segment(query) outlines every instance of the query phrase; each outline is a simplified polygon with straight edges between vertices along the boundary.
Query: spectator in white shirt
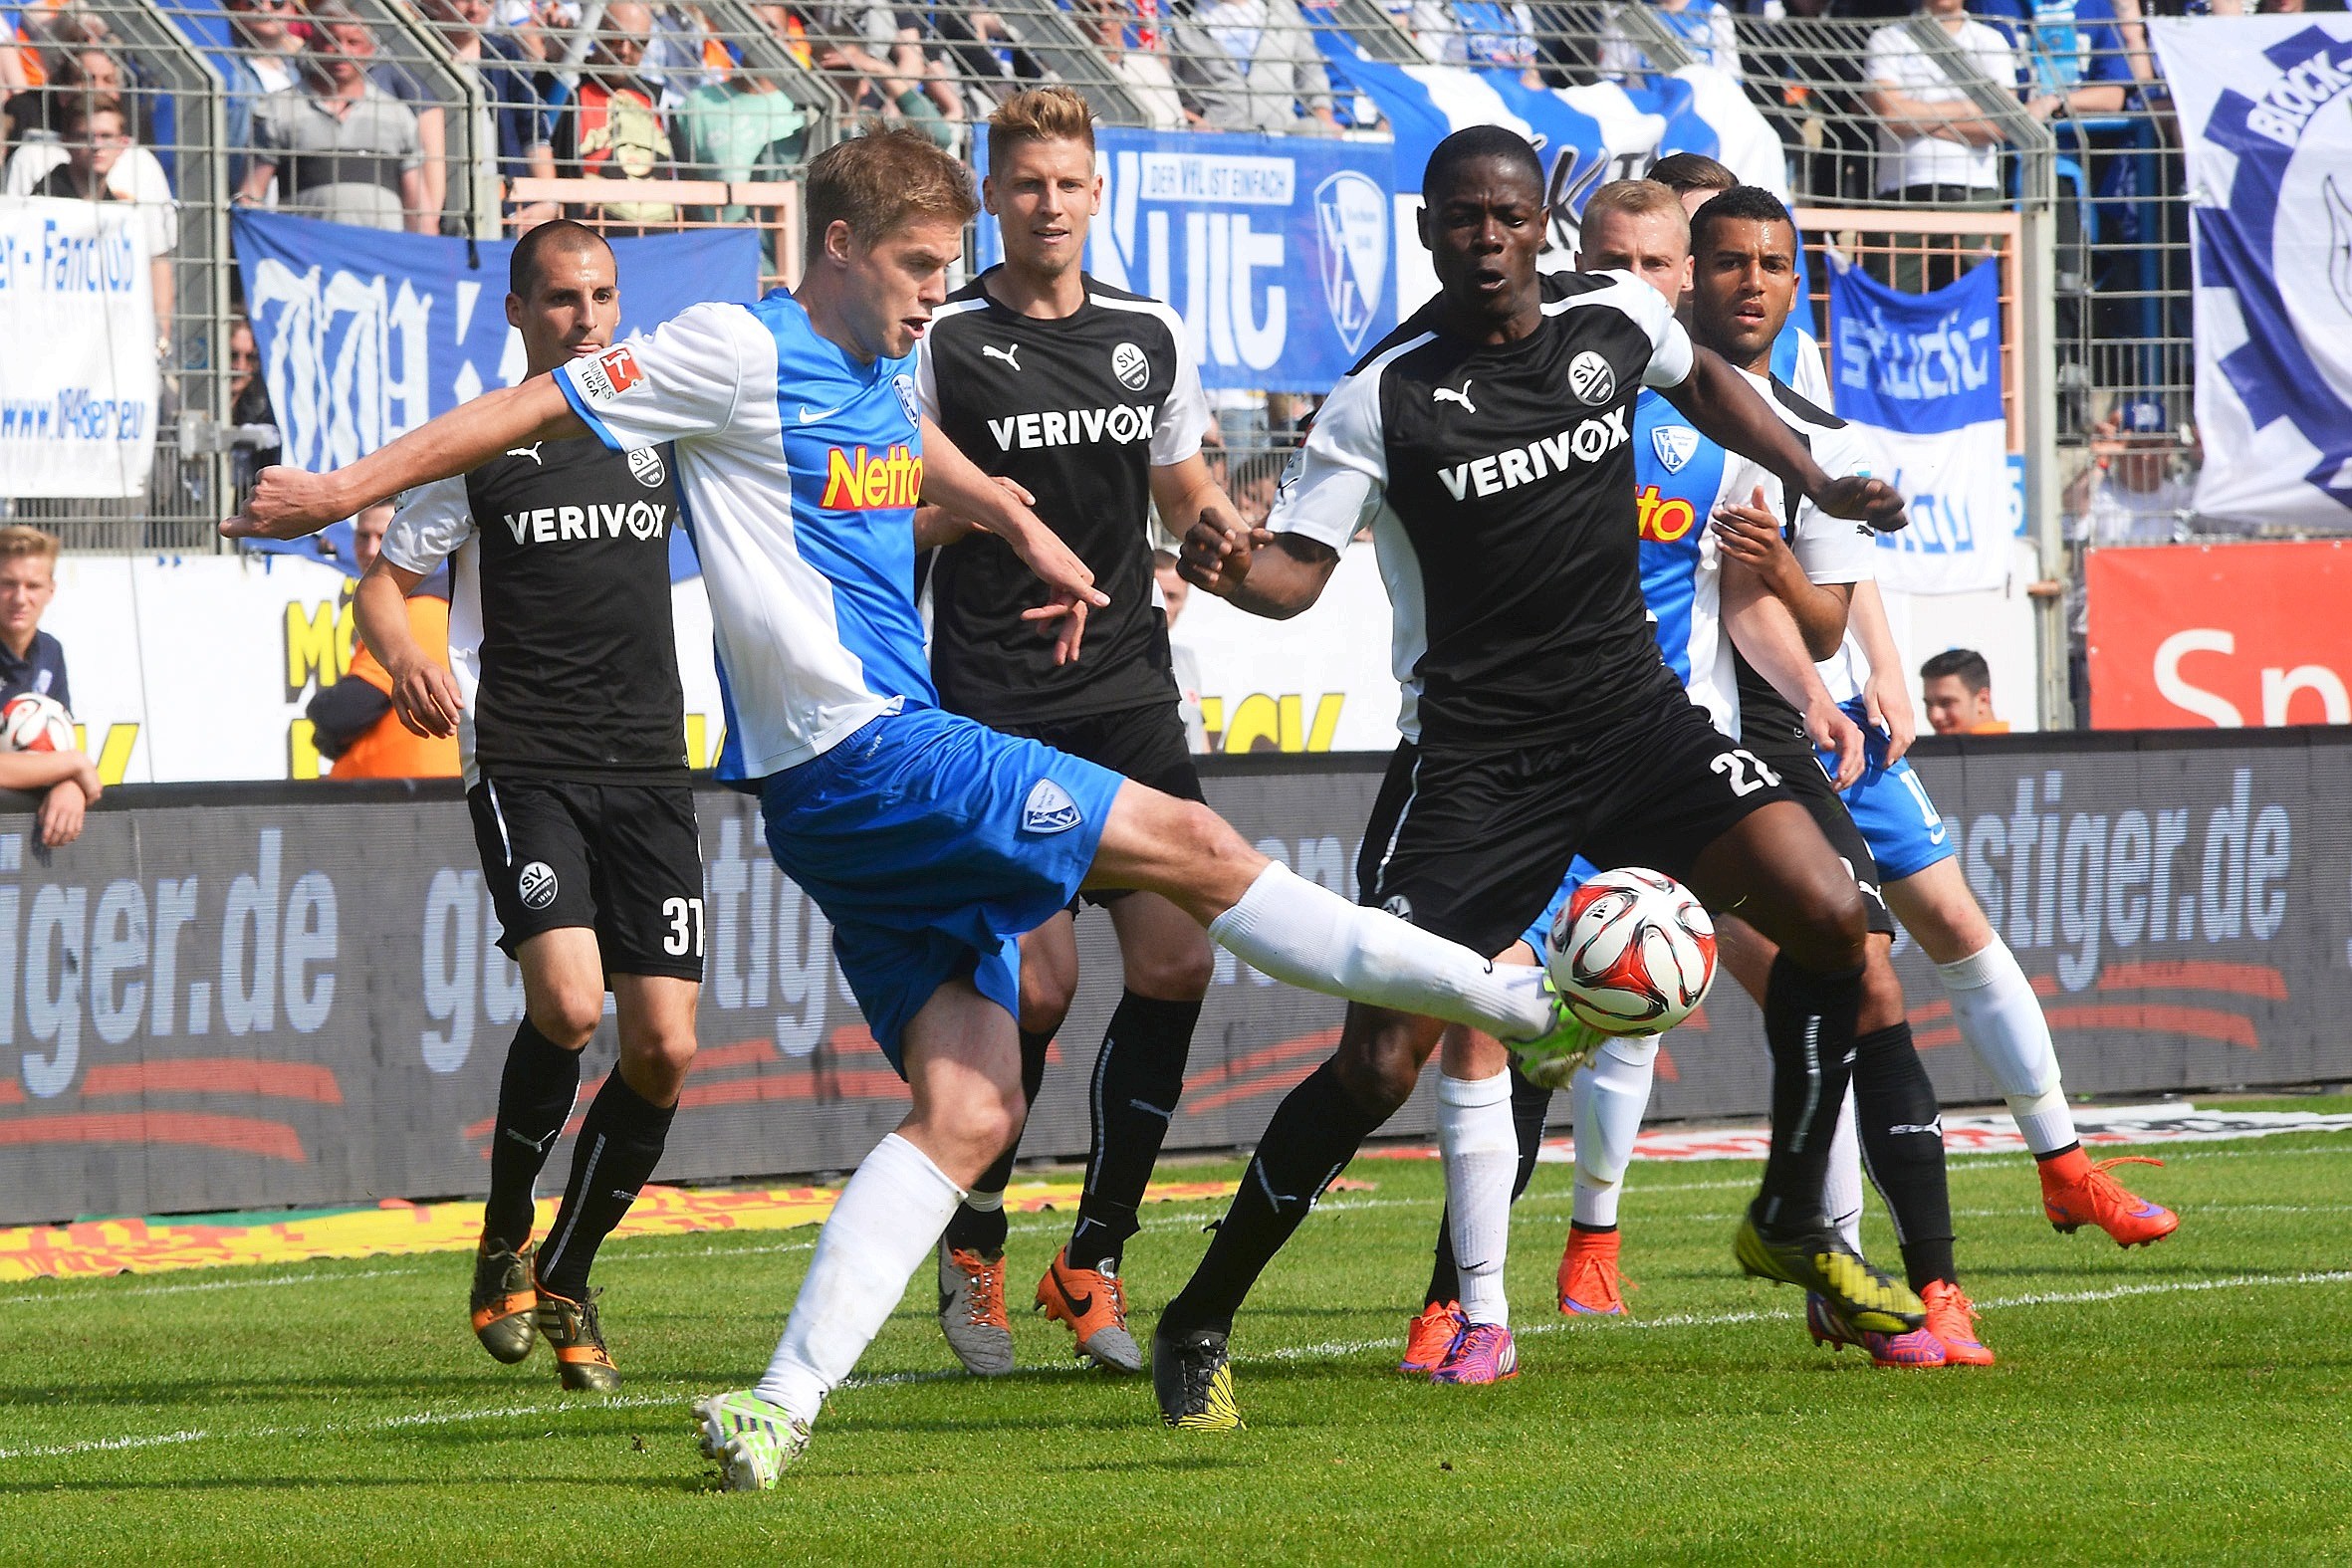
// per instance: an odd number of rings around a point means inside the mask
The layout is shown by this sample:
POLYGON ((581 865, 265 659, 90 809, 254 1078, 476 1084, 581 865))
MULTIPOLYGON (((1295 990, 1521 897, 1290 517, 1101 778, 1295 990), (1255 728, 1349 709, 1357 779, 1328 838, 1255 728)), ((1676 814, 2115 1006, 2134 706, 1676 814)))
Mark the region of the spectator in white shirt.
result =
MULTIPOLYGON (((1866 57, 1867 103, 1879 119, 1876 190, 1909 203, 1943 206, 1991 206, 2000 201, 2002 132, 1962 86, 1952 81, 1937 60, 1921 49, 1902 22, 1880 28, 1870 36, 1866 57)), ((1964 0, 1923 0, 1922 13, 1936 20, 1989 83, 2013 94, 2019 71, 2014 54, 2000 32, 1966 15, 1964 0)), ((1932 291, 1954 280, 1981 256, 1981 249, 1940 248, 1928 254, 1916 238, 1904 238, 1889 270, 1892 286, 1910 292, 1932 291)))
MULTIPOLYGON (((1719 0, 1651 0, 1650 9, 1656 20, 1681 37, 1695 64, 1709 66, 1737 80, 1743 75, 1733 12, 1719 0)), ((1597 70, 1604 79, 1625 80, 1650 76, 1655 68, 1639 48, 1625 35, 1612 9, 1598 34, 1597 70)))

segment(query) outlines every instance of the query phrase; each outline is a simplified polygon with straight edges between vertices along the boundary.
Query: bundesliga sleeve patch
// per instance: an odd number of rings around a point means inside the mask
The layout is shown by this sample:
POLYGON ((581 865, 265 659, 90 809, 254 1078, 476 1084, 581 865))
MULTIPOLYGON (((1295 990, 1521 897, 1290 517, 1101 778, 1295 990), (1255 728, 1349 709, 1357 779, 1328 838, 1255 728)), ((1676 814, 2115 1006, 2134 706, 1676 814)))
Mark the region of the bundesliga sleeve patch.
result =
POLYGON ((575 371, 576 384, 582 395, 591 403, 608 404, 642 381, 642 372, 629 345, 611 347, 575 371))

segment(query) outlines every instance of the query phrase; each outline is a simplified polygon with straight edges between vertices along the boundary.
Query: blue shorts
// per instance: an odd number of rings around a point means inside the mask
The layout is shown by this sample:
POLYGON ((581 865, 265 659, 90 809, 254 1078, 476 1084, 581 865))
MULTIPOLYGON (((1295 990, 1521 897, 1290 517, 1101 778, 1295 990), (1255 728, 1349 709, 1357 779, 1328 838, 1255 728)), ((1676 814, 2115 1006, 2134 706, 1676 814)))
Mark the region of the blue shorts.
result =
MULTIPOLYGON (((1864 731, 1867 764, 1861 778, 1840 795, 1886 881, 1897 881, 1916 874, 1957 852, 1950 830, 1908 761, 1886 762, 1887 737, 1869 722, 1865 704, 1858 698, 1843 704, 1843 711, 1864 731)), ((1824 770, 1834 779, 1835 754, 1819 753, 1824 770)))
POLYGON ((1540 960, 1545 954, 1545 945, 1551 925, 1576 890, 1598 872, 1598 868, 1580 856, 1572 860, 1568 872, 1540 915, 1523 934, 1521 940, 1532 949, 1540 960))
POLYGON ((941 985, 968 974, 981 994, 1018 1015, 1018 939, 1069 903, 1093 861, 1121 776, 1036 742, 1004 736, 972 720, 933 709, 917 709, 873 720, 816 759, 762 781, 761 803, 768 841, 778 865, 814 899, 832 926, 835 953, 873 1034, 894 1069, 903 1074, 902 1039, 908 1022, 941 985))

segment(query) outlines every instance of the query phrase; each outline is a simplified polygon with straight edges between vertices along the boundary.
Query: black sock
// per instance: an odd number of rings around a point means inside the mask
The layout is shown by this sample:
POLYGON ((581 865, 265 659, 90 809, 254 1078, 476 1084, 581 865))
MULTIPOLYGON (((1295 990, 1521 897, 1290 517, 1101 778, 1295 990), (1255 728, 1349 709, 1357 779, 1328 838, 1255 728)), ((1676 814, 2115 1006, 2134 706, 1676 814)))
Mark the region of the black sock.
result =
POLYGON ((1125 992, 1108 1024, 1090 1086, 1091 1150, 1078 1218, 1065 1252, 1071 1268, 1118 1267, 1125 1239, 1138 1230, 1137 1213, 1182 1089, 1191 1037, 1202 1008, 1201 1001, 1168 1001, 1125 992))
MULTIPOLYGON (((1512 1196, 1515 1202, 1527 1190, 1536 1166, 1552 1092, 1530 1081, 1521 1071, 1515 1059, 1510 1068, 1512 1108, 1520 1155, 1512 1196)), ((1458 1268, 1450 1237, 1450 1209, 1441 1211, 1432 1274, 1424 1307, 1460 1299, 1458 1268)))
MULTIPOLYGON (((953 1248, 977 1252, 992 1259, 1004 1251, 1010 1224, 1001 1204, 986 1210, 973 1209, 968 1202, 957 1207, 944 1231, 944 1239, 953 1248)), ((1021 1072, 1026 1116, 1039 1092, 1053 1033, 1020 1032, 1021 1072)), ((975 1182, 971 1193, 1002 1195, 1010 1181, 1019 1149, 1019 1136, 975 1182)))
POLYGON ((1800 969, 1782 953, 1770 969, 1764 1009, 1772 1063, 1770 1146, 1756 1214, 1757 1223, 1777 1231, 1822 1224, 1822 1195, 1834 1129, 1851 1072, 1855 1027, 1861 993, 1861 969, 1829 977, 1800 969))
POLYGON ((1938 1279, 1954 1280, 1953 1231, 1938 1102, 1906 1021, 1857 1037, 1852 1082, 1862 1155, 1872 1181, 1887 1204, 1913 1289, 1938 1279))
POLYGON ((1309 1211, 1317 1197, 1345 1167, 1363 1140, 1387 1120, 1387 1113, 1369 1114, 1343 1089, 1332 1062, 1327 1060, 1289 1094, 1279 1106, 1243 1178, 1237 1196, 1190 1281, 1162 1312, 1158 1332, 1175 1338, 1206 1327, 1229 1332, 1236 1312, 1260 1274, 1309 1211))
POLYGON ((621 1220, 658 1163, 676 1107, 654 1107, 626 1084, 617 1066, 607 1076, 584 1120, 569 1184, 550 1235, 537 1256, 537 1280, 554 1293, 577 1301, 585 1296, 588 1273, 600 1242, 621 1220))
POLYGON ((2037 1162, 2043 1164, 2063 1158, 2081 1149, 2080 1140, 2075 1140, 2060 1148, 2034 1155, 2037 1162))
POLYGON ((549 1041, 526 1016, 519 1025, 504 1062, 490 1152, 490 1190, 485 1204, 484 1234, 518 1250, 531 1236, 534 1217, 534 1184, 569 1116, 578 1092, 582 1053, 549 1041))

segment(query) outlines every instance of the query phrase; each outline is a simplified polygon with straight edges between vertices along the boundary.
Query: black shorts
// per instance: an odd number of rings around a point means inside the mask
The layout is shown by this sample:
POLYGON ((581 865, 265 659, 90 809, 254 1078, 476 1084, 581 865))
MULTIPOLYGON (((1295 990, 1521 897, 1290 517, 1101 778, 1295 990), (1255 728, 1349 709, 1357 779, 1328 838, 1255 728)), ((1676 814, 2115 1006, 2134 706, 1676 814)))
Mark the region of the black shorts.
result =
MULTIPOLYGON (((991 724, 1003 733, 1040 741, 1064 753, 1105 768, 1166 794, 1194 801, 1206 799, 1177 705, 1172 702, 1030 724, 991 724)), ((1081 894, 1084 901, 1106 907, 1132 890, 1109 889, 1081 894)), ((1079 900, 1072 899, 1070 908, 1074 913, 1079 900)))
POLYGON ((594 930, 605 974, 662 976, 702 981, 705 942, 702 862, 692 790, 689 785, 605 784, 509 778, 483 781, 467 792, 476 839, 502 932, 498 946, 512 958, 527 939, 560 927, 594 930))
POLYGON ((1810 743, 1800 731, 1788 736, 1775 727, 1768 732, 1744 737, 1756 756, 1783 778, 1791 793, 1807 808, 1863 895, 1869 931, 1892 937, 1896 926, 1881 893, 1882 875, 1863 835, 1823 769, 1810 743))
POLYGON ((1367 827, 1358 864, 1360 899, 1489 956, 1505 952, 1543 910, 1578 853, 1602 868, 1636 864, 1685 879, 1701 851, 1757 808, 1792 796, 1771 772, 1714 728, 1704 711, 1679 696, 1629 721, 1575 740, 1501 752, 1468 752, 1403 743, 1394 755, 1367 827))

